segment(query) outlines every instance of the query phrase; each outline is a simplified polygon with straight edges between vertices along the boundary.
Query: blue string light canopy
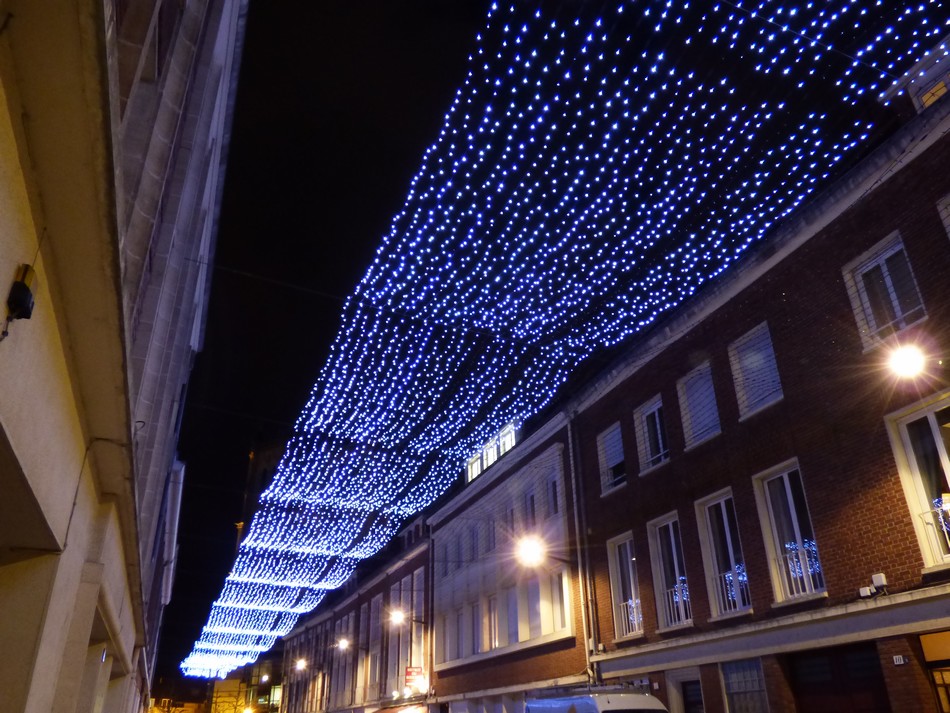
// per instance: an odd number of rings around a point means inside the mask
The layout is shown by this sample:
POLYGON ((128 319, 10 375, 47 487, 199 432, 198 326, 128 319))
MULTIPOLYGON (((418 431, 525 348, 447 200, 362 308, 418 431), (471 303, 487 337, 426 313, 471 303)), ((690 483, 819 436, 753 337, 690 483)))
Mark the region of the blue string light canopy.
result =
POLYGON ((896 115, 881 98, 897 82, 923 80, 902 75, 930 52, 946 70, 948 10, 935 0, 911 5, 855 0, 800 3, 660 1, 575 2, 493 4, 470 57, 468 73, 366 274, 344 306, 341 327, 281 462, 199 639, 181 667, 187 675, 217 677, 254 660, 350 575, 358 562, 380 550, 407 517, 423 509, 455 482, 468 457, 506 424, 522 422, 551 401, 573 370, 587 358, 642 331, 731 266, 753 245, 895 125, 896 115))

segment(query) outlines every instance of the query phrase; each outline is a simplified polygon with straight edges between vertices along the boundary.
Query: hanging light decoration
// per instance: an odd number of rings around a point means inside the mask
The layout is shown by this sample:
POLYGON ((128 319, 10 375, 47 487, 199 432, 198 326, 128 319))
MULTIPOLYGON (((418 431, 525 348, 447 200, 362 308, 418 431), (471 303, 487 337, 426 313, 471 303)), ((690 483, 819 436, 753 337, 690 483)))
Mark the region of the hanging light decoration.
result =
POLYGON ((345 305, 340 330, 230 574, 193 651, 181 665, 188 675, 216 676, 252 661, 350 575, 358 562, 380 550, 407 517, 428 506, 454 482, 469 456, 507 423, 521 423, 548 403, 584 359, 647 328, 729 267, 894 125, 884 97, 931 50, 947 62, 948 9, 934 0, 909 6, 862 0, 830 0, 820 3, 643 1, 603 3, 493 4, 469 60, 468 73, 363 279, 345 305))

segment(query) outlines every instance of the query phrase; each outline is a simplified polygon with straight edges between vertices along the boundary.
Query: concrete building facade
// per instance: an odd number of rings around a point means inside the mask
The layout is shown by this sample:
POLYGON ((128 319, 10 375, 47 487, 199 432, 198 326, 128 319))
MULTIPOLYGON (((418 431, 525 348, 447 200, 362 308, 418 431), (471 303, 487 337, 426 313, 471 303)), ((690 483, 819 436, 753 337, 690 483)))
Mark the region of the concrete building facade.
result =
POLYGON ((185 466, 175 459, 179 413, 194 353, 200 348, 244 9, 244 2, 134 0, 27 2, 0 3, 0 129, 1 273, 8 276, 3 291, 29 289, 34 309, 27 320, 18 302, 10 305, 0 353, 2 464, 0 468, 0 611, 0 640, 9 662, 0 669, 0 700, 8 711, 126 711, 147 709, 162 610, 170 595, 175 566, 177 517, 185 466))

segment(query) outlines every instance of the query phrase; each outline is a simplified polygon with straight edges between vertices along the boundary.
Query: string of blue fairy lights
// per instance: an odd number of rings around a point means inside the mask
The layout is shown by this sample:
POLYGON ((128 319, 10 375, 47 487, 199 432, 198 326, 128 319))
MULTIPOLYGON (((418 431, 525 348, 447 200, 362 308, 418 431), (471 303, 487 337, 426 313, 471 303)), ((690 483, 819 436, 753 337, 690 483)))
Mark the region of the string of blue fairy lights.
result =
POLYGON ((427 507, 454 482, 469 456, 506 423, 521 423, 552 400, 573 370, 589 356, 634 336, 716 277, 885 133, 895 120, 886 94, 898 81, 921 82, 924 77, 903 75, 930 52, 946 73, 948 10, 935 1, 909 5, 857 0, 797 3, 654 1, 606 3, 493 4, 470 57, 469 71, 367 272, 344 306, 341 328, 233 567, 192 652, 180 666, 187 675, 220 676, 255 659, 351 574, 358 561, 379 551, 407 517, 427 507))

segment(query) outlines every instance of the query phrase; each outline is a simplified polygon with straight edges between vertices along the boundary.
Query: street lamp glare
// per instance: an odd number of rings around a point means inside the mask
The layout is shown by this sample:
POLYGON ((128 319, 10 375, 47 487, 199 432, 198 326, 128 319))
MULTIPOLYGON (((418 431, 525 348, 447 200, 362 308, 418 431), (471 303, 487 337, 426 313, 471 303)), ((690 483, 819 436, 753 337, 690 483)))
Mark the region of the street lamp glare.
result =
POLYGON ((346 638, 340 638, 337 643, 338 648, 342 651, 346 651, 350 645, 350 641, 346 638))
POLYGON ((915 345, 903 345, 894 349, 891 353, 888 362, 889 367, 894 374, 901 378, 913 378, 919 375, 923 372, 925 364, 925 358, 921 349, 915 345))
POLYGON ((536 567, 542 564, 546 557, 546 548, 543 540, 536 536, 524 536, 517 542, 516 551, 516 558, 523 566, 530 567, 536 567))
POLYGON ((400 625, 404 623, 406 619, 406 613, 400 609, 392 609, 390 612, 390 622, 394 625, 400 625))

